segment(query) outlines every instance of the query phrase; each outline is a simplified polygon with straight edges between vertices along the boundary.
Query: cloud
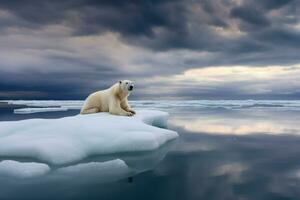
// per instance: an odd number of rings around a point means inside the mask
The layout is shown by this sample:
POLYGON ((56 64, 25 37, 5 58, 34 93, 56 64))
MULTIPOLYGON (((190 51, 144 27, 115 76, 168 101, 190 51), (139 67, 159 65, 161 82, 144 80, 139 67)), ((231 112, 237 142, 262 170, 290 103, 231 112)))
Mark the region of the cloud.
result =
MULTIPOLYGON (((65 92, 69 92, 72 98, 84 98, 90 91, 107 87, 115 81, 123 78, 136 80, 140 88, 135 97, 139 98, 146 95, 144 91, 149 91, 147 98, 153 97, 149 88, 159 88, 165 92, 166 97, 174 96, 171 92, 177 91, 171 83, 152 82, 151 86, 145 84, 150 80, 154 80, 159 75, 167 78, 182 74, 190 70, 212 67, 227 66, 263 67, 278 65, 283 68, 299 64, 300 58, 298 54, 300 37, 299 20, 297 9, 300 5, 298 1, 290 0, 261 1, 229 0, 193 0, 132 1, 126 2, 117 0, 109 1, 105 0, 99 1, 88 0, 44 1, 31 0, 17 1, 2 0, 0 4, 0 73, 0 88, 10 88, 11 92, 20 90, 46 92, 50 96, 44 98, 65 98, 53 95, 55 90, 65 92)), ((191 98, 198 98, 191 83, 190 88, 179 86, 185 89, 176 95, 191 98)), ((237 80, 224 89, 228 98, 240 95, 240 91, 234 90, 237 80)), ((219 91, 207 86, 207 96, 218 96, 219 91)), ((257 84, 263 85, 263 80, 257 84)))
POLYGON ((231 16, 239 18, 242 20, 243 20, 248 23, 259 26, 269 26, 270 24, 269 20, 261 13, 258 10, 254 9, 250 9, 246 7, 237 7, 231 10, 231 16))
POLYGON ((165 77, 157 76, 149 81, 149 86, 153 83, 160 83, 157 85, 169 85, 168 90, 166 91, 152 89, 152 91, 159 91, 160 94, 167 93, 174 97, 178 96, 182 98, 188 98, 189 93, 185 91, 193 92, 193 96, 199 98, 215 98, 213 97, 224 99, 232 98, 232 94, 235 94, 237 98, 250 97, 254 97, 259 98, 264 97, 275 98, 279 96, 287 98, 299 98, 299 91, 298 86, 300 82, 299 78, 300 74, 300 65, 293 65, 288 67, 274 66, 261 67, 243 66, 222 66, 193 69, 188 70, 181 74, 165 77), (226 96, 229 92, 230 96, 226 96))

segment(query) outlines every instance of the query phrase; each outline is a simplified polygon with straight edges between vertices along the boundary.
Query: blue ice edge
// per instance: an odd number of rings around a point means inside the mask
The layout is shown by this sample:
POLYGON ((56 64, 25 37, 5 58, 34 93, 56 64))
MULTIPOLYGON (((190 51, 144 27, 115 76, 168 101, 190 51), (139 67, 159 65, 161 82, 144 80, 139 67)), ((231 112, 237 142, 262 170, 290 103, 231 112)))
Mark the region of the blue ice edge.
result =
POLYGON ((73 164, 92 156, 116 153, 129 152, 140 152, 149 151, 157 149, 167 142, 178 137, 177 133, 171 130, 164 129, 158 127, 165 127, 169 114, 165 112, 153 110, 138 110, 136 115, 132 117, 117 116, 106 113, 99 113, 87 115, 79 115, 57 119, 31 119, 19 121, 0 122, 0 157, 5 158, 27 158, 40 161, 38 162, 20 162, 12 160, 2 160, 0 163, 0 175, 4 174, 23 178, 39 176, 51 172, 50 166, 71 166, 59 168, 56 172, 70 173, 84 168, 97 170, 112 163, 114 167, 122 166, 122 170, 126 164, 120 159, 104 162, 93 162, 82 164, 73 164))

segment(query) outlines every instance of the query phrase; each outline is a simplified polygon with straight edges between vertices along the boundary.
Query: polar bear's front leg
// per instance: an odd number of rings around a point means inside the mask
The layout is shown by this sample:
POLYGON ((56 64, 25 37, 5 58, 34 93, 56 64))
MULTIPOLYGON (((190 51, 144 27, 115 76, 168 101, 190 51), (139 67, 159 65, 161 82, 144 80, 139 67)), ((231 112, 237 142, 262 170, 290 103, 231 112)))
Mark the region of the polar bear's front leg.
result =
POLYGON ((109 108, 109 113, 111 114, 118 115, 127 116, 131 116, 134 115, 130 112, 128 112, 122 109, 120 105, 120 102, 115 100, 114 99, 111 103, 110 101, 109 108))
POLYGON ((130 113, 135 114, 137 113, 135 111, 131 109, 130 105, 128 103, 127 99, 125 99, 121 102, 120 106, 121 104, 121 108, 128 112, 132 112, 130 113))

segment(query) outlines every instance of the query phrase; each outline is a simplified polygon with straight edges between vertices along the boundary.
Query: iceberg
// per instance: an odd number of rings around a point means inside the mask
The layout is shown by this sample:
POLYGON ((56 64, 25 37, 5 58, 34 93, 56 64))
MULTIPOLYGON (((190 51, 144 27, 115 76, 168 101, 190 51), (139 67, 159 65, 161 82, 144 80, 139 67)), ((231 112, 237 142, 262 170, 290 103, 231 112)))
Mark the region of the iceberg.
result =
MULTIPOLYGON (((20 183, 21 179, 26 183, 31 183, 30 178, 38 179, 40 184, 49 184, 49 182, 66 185, 71 184, 71 185, 78 184, 80 185, 83 182, 93 182, 102 183, 120 180, 154 168, 157 164, 163 160, 175 141, 173 140, 164 145, 159 148, 152 151, 124 153, 105 155, 93 156, 76 163, 60 166, 52 166, 36 161, 21 161, 23 162, 12 160, 2 160, 0 163, 0 185, 4 186, 8 186, 8 181, 12 181, 12 186, 14 189, 15 178, 20 183), (75 181, 73 177, 77 177, 75 181)), ((4 193, 0 193, 0 200, 1 196, 4 193)))
POLYGON ((100 113, 85 115, 79 115, 55 119, 31 119, 19 121, 0 122, 0 157, 11 158, 29 158, 35 161, 46 163, 51 166, 63 166, 75 163, 91 156, 115 153, 124 152, 137 152, 155 150, 168 141, 176 138, 179 135, 174 131, 161 128, 165 126, 169 115, 165 112, 153 110, 137 110, 137 114, 132 117, 117 116, 106 113, 100 113))

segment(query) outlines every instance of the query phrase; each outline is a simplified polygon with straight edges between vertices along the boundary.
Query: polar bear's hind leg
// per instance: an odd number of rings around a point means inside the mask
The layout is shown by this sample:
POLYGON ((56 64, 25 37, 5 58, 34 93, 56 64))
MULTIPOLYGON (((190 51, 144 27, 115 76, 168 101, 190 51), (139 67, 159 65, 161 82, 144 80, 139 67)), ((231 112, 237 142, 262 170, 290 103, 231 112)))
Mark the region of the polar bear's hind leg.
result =
POLYGON ((100 111, 99 108, 89 108, 91 109, 86 109, 81 111, 81 114, 87 114, 98 113, 100 111))

